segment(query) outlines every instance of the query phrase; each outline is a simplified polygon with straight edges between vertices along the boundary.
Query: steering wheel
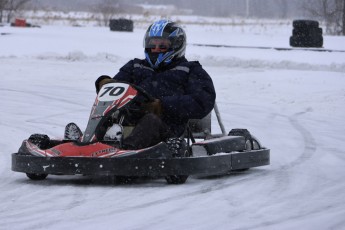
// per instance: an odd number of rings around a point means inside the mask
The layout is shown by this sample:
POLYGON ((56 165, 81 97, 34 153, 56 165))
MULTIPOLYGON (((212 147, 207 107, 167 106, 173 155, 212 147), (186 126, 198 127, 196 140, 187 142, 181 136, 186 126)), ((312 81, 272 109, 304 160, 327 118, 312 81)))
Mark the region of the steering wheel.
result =
POLYGON ((143 103, 152 102, 156 99, 153 97, 142 88, 133 84, 126 83, 130 85, 138 91, 139 93, 137 97, 139 102, 140 100, 140 96, 144 97, 144 99, 140 101, 143 103))

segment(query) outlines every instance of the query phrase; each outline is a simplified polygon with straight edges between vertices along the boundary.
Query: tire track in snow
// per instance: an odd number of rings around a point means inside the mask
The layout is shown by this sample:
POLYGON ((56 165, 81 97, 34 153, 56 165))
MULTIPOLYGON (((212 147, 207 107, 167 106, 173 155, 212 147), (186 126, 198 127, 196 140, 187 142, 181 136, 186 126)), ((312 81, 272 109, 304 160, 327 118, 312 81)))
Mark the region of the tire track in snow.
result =
MULTIPOLYGON (((291 188, 291 184, 293 180, 290 176, 291 169, 302 165, 309 161, 313 156, 316 152, 317 146, 316 142, 310 131, 300 124, 299 118, 303 115, 313 110, 309 108, 301 112, 296 113, 289 117, 283 114, 275 113, 268 114, 267 120, 266 124, 272 124, 272 121, 280 117, 284 118, 291 125, 293 129, 297 131, 301 136, 304 146, 301 151, 291 155, 292 156, 296 157, 295 159, 282 165, 275 169, 273 173, 270 171, 270 176, 274 180, 269 185, 267 192, 271 198, 264 201, 263 200, 263 204, 270 206, 280 202, 279 197, 283 196, 291 188)), ((224 102, 227 104, 232 104, 232 106, 249 107, 250 111, 261 114, 265 114, 265 109, 259 106, 248 105, 228 103, 224 102)), ((302 196, 307 196, 306 192, 303 192, 302 196)), ((283 127, 285 126, 283 123, 283 127)))
MULTIPOLYGON (((258 229, 260 228, 265 229, 279 229, 279 226, 285 226, 284 223, 293 221, 297 221, 301 219, 304 220, 308 217, 313 215, 318 216, 323 214, 321 213, 325 213, 337 211, 343 211, 338 207, 329 205, 325 205, 325 206, 314 209, 310 212, 296 213, 293 214, 287 218, 281 217, 274 220, 266 221, 265 221, 261 223, 250 224, 250 225, 238 228, 234 228, 234 230, 239 230, 258 229)), ((339 223, 327 229, 342 229, 338 227, 343 227, 342 223, 344 223, 344 221, 339 221, 339 223)), ((308 229, 308 227, 304 225, 304 229, 308 229)), ((284 229, 290 229, 285 227, 284 229)), ((331 223, 328 224, 331 225, 331 223)))
POLYGON ((298 166, 304 163, 310 159, 314 154, 316 152, 317 146, 316 142, 314 138, 310 132, 299 123, 298 118, 299 117, 304 114, 311 111, 311 108, 309 108, 305 111, 304 111, 297 113, 291 117, 290 116, 289 120, 292 125, 301 135, 303 139, 304 143, 304 148, 301 154, 297 159, 282 167, 283 170, 289 169, 289 168, 298 166))
POLYGON ((201 185, 197 184, 195 188, 191 192, 188 188, 187 192, 182 192, 177 194, 173 196, 170 196, 166 198, 157 199, 152 201, 141 203, 141 204, 118 208, 116 207, 111 207, 104 210, 107 212, 99 212, 92 217, 103 217, 101 216, 112 214, 112 215, 117 214, 129 212, 140 209, 144 209, 157 206, 166 204, 167 203, 176 201, 181 200, 192 197, 197 197, 201 196, 206 195, 212 192, 216 192, 230 187, 240 183, 249 182, 253 180, 257 180, 257 176, 261 178, 269 175, 269 171, 262 171, 256 170, 258 171, 251 170, 251 172, 247 174, 240 173, 240 178, 236 178, 235 177, 235 173, 231 173, 228 175, 221 175, 221 179, 217 179, 209 183, 202 183, 201 185), (235 179, 236 180, 231 180, 231 178, 235 178, 235 179))
MULTIPOLYGON (((35 91, 14 90, 12 89, 0 88, 0 93, 1 91, 6 92, 11 92, 15 93, 26 94, 35 97, 39 97, 44 99, 48 99, 47 100, 50 104, 51 102, 50 100, 61 102, 73 105, 82 106, 80 107, 85 107, 83 104, 75 102, 75 100, 69 100, 59 97, 54 97, 50 95, 52 94, 46 94, 35 91)), ((27 102, 27 99, 26 100, 27 102)))
POLYGON ((275 175, 274 173, 275 179, 275 184, 272 188, 270 194, 279 194, 278 190, 283 192, 287 190, 290 186, 291 181, 290 176, 290 169, 298 166, 303 164, 307 161, 309 161, 316 151, 316 144, 315 140, 310 132, 301 125, 298 120, 299 117, 304 114, 312 110, 308 109, 297 113, 289 117, 281 114, 274 114, 270 118, 282 117, 286 118, 291 125, 301 136, 303 140, 304 145, 304 149, 302 149, 298 157, 291 162, 284 164, 277 169, 275 175))
MULTIPOLYGON (((345 220, 339 220, 338 223, 333 224, 329 229, 336 229, 334 230, 339 229, 340 229, 344 228, 345 224, 345 220)), ((344 214, 343 216, 345 216, 344 214)))
MULTIPOLYGON (((304 147, 301 151, 296 159, 279 167, 274 174, 275 179, 275 183, 271 189, 269 193, 272 199, 267 203, 264 204, 267 206, 274 205, 281 202, 280 199, 293 199, 294 195, 286 192, 290 189, 292 180, 290 174, 296 172, 292 169, 304 164, 310 160, 316 152, 317 146, 316 142, 312 134, 305 127, 301 125, 299 121, 299 117, 311 111, 311 108, 309 108, 304 111, 296 113, 289 117, 279 114, 274 114, 272 118, 278 117, 282 117, 286 118, 291 125, 301 136, 303 141, 304 147), (286 197, 287 194, 290 197, 286 197)), ((306 211, 295 213, 270 221, 256 224, 255 226, 249 226, 242 228, 237 229, 249 229, 259 227, 266 227, 273 226, 277 224, 291 220, 297 220, 316 213, 320 213, 325 210, 329 209, 328 205, 327 207, 322 207, 312 212, 306 211)), ((299 194, 300 200, 302 196, 303 197, 310 195, 312 188, 309 190, 301 190, 299 194)), ((295 157, 298 154, 294 154, 295 157)))
MULTIPOLYGON (((15 225, 15 229, 35 229, 30 226, 34 225, 37 220, 42 220, 42 213, 46 213, 46 216, 53 215, 57 207, 51 208, 54 206, 47 205, 55 198, 54 195, 59 194, 60 190, 54 189, 52 192, 48 182, 40 186, 41 183, 30 181, 29 183, 26 179, 22 179, 23 183, 17 183, 10 187, 15 187, 15 191, 10 194, 11 199, 3 201, 9 206, 3 214, 0 213, 2 217, 2 219, 6 221, 5 223, 11 230, 15 225), (39 189, 33 189, 33 186, 39 186, 39 189), (24 191, 31 191, 29 193, 24 191)), ((46 219, 49 221, 50 217, 46 219)))
POLYGON ((15 225, 15 229, 31 230, 32 229, 45 229, 50 226, 64 222, 68 217, 64 216, 63 213, 67 212, 86 203, 86 197, 89 193, 88 190, 88 186, 71 186, 64 184, 65 186, 56 186, 52 179, 47 179, 44 181, 33 181, 26 179, 16 180, 12 187, 16 187, 16 191, 10 195, 10 198, 3 205, 7 206, 1 214, 0 210, 0 222, 1 224, 1 219, 6 220, 5 225, 11 230, 15 225), (46 218, 41 218, 43 213, 46 218), (24 202, 30 201, 28 205, 24 202), (66 186, 71 188, 66 190, 66 186), (30 191, 30 193, 24 192, 22 191, 30 191))
MULTIPOLYGON (((282 117, 287 118, 292 127, 299 133, 301 134, 304 144, 304 148, 300 156, 293 161, 289 163, 282 166, 280 168, 285 170, 298 165, 302 164, 306 161, 310 159, 315 152, 316 150, 316 142, 314 138, 310 132, 300 124, 298 120, 300 116, 312 111, 312 109, 308 107, 305 111, 299 112, 289 117, 285 115, 277 113, 274 113, 268 114, 268 120, 271 121, 277 117, 282 117)), ((225 104, 230 105, 230 104, 237 107, 249 107, 250 110, 256 113, 265 113, 267 110, 261 106, 249 105, 238 104, 234 103, 230 103, 224 102, 225 104)), ((223 119, 223 120, 227 121, 227 119, 223 119)), ((271 122, 267 122, 268 125, 271 122)))
MULTIPOLYGON (((30 96, 30 97, 31 98, 23 100, 23 104, 26 101, 31 101, 29 100, 36 97, 45 99, 45 100, 48 104, 52 104, 52 101, 56 101, 65 104, 82 107, 84 109, 77 109, 73 108, 66 111, 43 116, 37 116, 34 118, 26 119, 26 122, 37 124, 53 125, 59 127, 64 127, 65 124, 60 124, 52 122, 48 122, 45 120, 51 118, 56 117, 63 116, 69 113, 73 113, 86 110, 86 106, 81 103, 74 102, 76 101, 74 100, 69 100, 62 98, 58 97, 54 97, 49 94, 40 93, 36 91, 32 91, 16 90, 10 89, 0 88, 0 92, 4 92, 4 95, 6 92, 22 94, 30 96)), ((19 129, 26 129, 22 125, 14 123, 8 124, 0 122, 0 125, 3 126, 19 129)), ((43 130, 40 132, 44 131, 48 131, 49 133, 49 130, 43 130)), ((14 102, 17 104, 19 103, 14 102)))
POLYGON ((288 119, 290 123, 301 135, 303 140, 304 146, 304 148, 301 153, 296 159, 291 162, 280 167, 280 169, 285 171, 289 170, 289 169, 300 165, 305 163, 306 161, 310 160, 316 151, 317 147, 315 146, 317 146, 316 142, 311 133, 300 124, 298 120, 298 117, 310 111, 308 108, 306 111, 300 112, 288 118, 288 119))
MULTIPOLYGON (((284 196, 284 191, 288 190, 290 186, 291 181, 290 176, 291 169, 305 164, 313 157, 316 152, 317 148, 317 144, 311 132, 307 129, 300 123, 299 118, 303 115, 311 111, 311 108, 309 108, 304 111, 296 113, 290 117, 280 114, 271 114, 270 119, 271 121, 277 117, 282 117, 286 118, 291 125, 301 136, 304 144, 304 148, 301 151, 298 157, 291 162, 283 165, 278 168, 277 173, 274 173, 275 179, 275 183, 268 193, 272 195, 271 199, 266 201, 265 206, 269 206, 274 205, 277 201, 279 204, 279 197, 284 196)), ((314 215, 319 215, 322 213, 336 210, 340 207, 324 204, 313 210, 306 209, 297 213, 291 213, 286 216, 281 217, 274 219, 270 221, 260 222, 250 225, 238 228, 234 228, 239 230, 246 229, 252 229, 259 228, 272 227, 276 225, 293 220, 305 219, 306 217, 314 215)), ((311 189, 299 194, 299 196, 309 196, 312 189, 311 189)), ((344 222, 340 222, 335 226, 339 227, 344 222)))

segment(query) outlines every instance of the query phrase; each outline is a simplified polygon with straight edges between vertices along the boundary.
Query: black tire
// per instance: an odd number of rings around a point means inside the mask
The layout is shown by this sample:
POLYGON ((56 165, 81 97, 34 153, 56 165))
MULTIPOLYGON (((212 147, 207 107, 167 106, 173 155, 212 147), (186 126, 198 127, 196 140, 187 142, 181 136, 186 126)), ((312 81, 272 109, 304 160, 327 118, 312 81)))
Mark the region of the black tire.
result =
POLYGON ((309 37, 305 37, 299 36, 300 37, 295 36, 291 36, 290 39, 290 46, 295 47, 311 47, 311 43, 308 38, 309 37))
POLYGON ((290 46, 295 47, 317 48, 321 48, 323 45, 323 39, 322 35, 323 31, 322 28, 319 28, 319 23, 318 21, 310 20, 294 20, 293 23, 293 28, 292 35, 290 38, 290 46))
POLYGON ((310 42, 311 40, 311 45, 310 47, 320 48, 323 47, 323 37, 319 35, 320 36, 315 36, 311 37, 310 42))
POLYGON ((109 22, 109 26, 111 31, 122 31, 133 32, 134 25, 132 20, 124 19, 111 19, 109 22))
POLYGON ((301 37, 291 36, 290 39, 290 46, 295 47, 315 48, 321 48, 323 45, 323 37, 321 36, 315 36, 313 37, 309 36, 305 37, 301 37))
POLYGON ((247 129, 233 129, 229 132, 228 136, 241 136, 245 138, 245 145, 243 151, 257 150, 261 149, 261 145, 260 144, 250 133, 247 129))
MULTIPOLYGON (((191 152, 189 149, 189 147, 185 140, 182 138, 169 138, 166 142, 168 147, 171 152, 172 150, 172 156, 177 158, 180 157, 189 157, 191 156, 191 152)), ((169 175, 165 177, 165 178, 168 184, 181 184, 185 183, 189 176, 190 175, 169 175)))
POLYGON ((47 178, 48 174, 42 174, 30 173, 26 173, 27 177, 31 179, 31 180, 40 181, 38 180, 43 180, 47 178))
POLYGON ((319 22, 314 20, 294 20, 293 23, 293 27, 296 28, 318 28, 319 26, 319 22))
POLYGON ((303 37, 308 35, 308 30, 299 28, 294 28, 292 32, 292 35, 295 37, 303 37))
POLYGON ((309 31, 309 35, 313 37, 316 36, 322 36, 323 32, 323 29, 321 28, 310 28, 309 31))
POLYGON ((303 40, 298 37, 294 36, 291 36, 290 39, 290 46, 295 47, 305 47, 303 40))
MULTIPOLYGON (((228 136, 241 136, 245 138, 245 141, 244 152, 246 151, 257 150, 261 149, 261 145, 260 144, 250 133, 247 129, 233 129, 229 132, 228 136)), ((241 172, 249 170, 249 168, 242 168, 244 169, 231 170, 234 172, 241 172)))
POLYGON ((241 136, 245 138, 245 145, 243 151, 250 150, 252 149, 253 145, 252 141, 252 137, 250 133, 247 129, 233 129, 229 132, 228 136, 241 136))
POLYGON ((309 40, 314 37, 322 37, 322 32, 323 34, 322 28, 317 28, 303 29, 295 28, 294 30, 293 28, 292 36, 298 38, 298 39, 302 39, 309 40))

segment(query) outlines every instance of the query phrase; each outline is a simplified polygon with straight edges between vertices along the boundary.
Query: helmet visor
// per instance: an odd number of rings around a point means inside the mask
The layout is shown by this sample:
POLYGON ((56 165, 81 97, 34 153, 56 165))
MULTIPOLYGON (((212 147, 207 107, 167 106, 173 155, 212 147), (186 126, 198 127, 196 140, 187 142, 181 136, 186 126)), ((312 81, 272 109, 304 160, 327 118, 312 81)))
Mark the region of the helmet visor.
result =
POLYGON ((150 37, 152 38, 147 38, 145 42, 145 49, 149 49, 149 51, 154 52, 164 52, 168 51, 171 47, 171 42, 169 39, 165 38, 155 37, 150 37))

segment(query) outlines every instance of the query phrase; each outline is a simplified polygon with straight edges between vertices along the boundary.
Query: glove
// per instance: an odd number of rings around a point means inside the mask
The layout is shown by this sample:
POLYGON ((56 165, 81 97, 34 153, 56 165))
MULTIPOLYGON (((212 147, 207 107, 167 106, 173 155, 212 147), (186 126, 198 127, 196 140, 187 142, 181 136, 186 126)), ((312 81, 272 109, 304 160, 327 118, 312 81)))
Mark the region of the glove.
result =
POLYGON ((96 90, 96 92, 97 94, 103 85, 114 81, 113 79, 106 75, 104 75, 100 76, 96 81, 95 84, 96 90))
POLYGON ((100 81, 99 84, 99 89, 101 89, 103 85, 113 82, 115 81, 112 79, 104 79, 100 81))
POLYGON ((162 114, 162 108, 161 101, 158 99, 153 99, 155 100, 151 102, 143 103, 141 106, 142 110, 146 111, 144 112, 152 113, 158 116, 159 118, 162 114))

